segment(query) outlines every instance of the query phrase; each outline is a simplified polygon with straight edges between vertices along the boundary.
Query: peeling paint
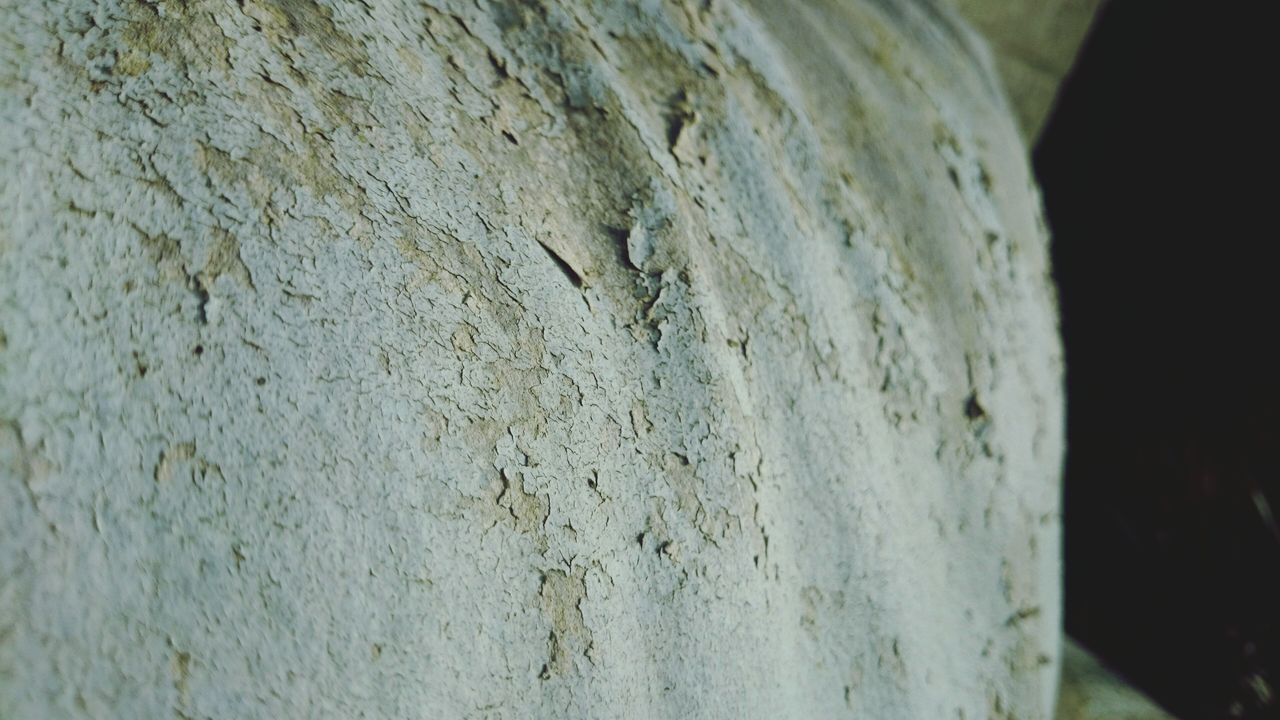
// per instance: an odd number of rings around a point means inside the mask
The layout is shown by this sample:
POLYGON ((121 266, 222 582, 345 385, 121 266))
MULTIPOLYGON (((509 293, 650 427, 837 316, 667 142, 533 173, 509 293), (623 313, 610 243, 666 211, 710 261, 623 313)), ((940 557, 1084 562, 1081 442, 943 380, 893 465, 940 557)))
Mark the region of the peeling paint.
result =
POLYGON ((54 6, 0 0, 0 211, 0 668, 0 717, 699 717, 1046 717, 1055 689, 1059 635, 1058 473, 1061 450, 1061 363, 1039 206, 1014 120, 978 41, 927 2, 347 2, 343 0, 78 0, 54 6))

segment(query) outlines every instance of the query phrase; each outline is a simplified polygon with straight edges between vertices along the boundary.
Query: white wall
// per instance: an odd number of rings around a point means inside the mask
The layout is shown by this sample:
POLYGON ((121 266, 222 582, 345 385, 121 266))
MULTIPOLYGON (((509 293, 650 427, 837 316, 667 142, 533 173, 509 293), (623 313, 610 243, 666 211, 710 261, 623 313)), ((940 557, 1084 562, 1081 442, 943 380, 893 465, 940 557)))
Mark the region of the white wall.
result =
POLYGON ((0 717, 718 717, 1035 718, 1049 713, 1058 672, 1061 365, 1039 204, 1015 122, 981 44, 947 12, 912 3, 505 3, 171 0, 36 3, 2 0, 0 67, 0 717))

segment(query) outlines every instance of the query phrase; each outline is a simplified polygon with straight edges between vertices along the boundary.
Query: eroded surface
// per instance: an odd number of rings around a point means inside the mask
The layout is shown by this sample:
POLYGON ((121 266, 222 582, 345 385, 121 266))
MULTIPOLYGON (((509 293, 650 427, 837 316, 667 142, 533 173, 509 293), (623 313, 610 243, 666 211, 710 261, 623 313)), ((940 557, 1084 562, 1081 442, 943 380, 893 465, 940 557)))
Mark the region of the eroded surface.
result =
POLYGON ((835 717, 1038 717, 1050 708, 1058 648, 1058 489, 1061 369, 1039 207, 1015 128, 982 48, 947 13, 910 3, 742 3, 338 2, 196 0, 4 3, 0 47, 0 514, 0 717, 835 717))

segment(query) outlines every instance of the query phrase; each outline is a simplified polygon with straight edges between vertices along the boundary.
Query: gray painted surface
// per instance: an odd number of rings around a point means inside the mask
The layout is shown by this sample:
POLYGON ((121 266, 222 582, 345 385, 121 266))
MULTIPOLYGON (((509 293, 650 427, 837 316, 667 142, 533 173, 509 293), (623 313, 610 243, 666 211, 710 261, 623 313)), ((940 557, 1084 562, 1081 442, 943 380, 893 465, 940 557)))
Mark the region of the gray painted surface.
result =
POLYGON ((1061 365, 1045 233, 1023 146, 982 44, 947 12, 920 3, 610 3, 0 0, 0 678, 0 717, 278 718, 283 717, 1045 717, 1053 704, 1058 664, 1061 365))

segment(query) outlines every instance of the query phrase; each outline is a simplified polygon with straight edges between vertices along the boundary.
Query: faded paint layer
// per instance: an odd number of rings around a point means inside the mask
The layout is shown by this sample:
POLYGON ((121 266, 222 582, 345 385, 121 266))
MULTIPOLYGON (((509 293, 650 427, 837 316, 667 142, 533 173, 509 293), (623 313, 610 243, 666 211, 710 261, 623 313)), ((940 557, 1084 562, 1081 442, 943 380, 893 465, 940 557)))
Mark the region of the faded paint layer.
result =
POLYGON ((304 2, 300 0, 76 0, 59 4, 0 0, 0 718, 57 717, 1044 717, 1052 706, 1059 648, 1060 357, 1043 226, 1022 143, 983 46, 946 10, 925 2, 304 2))

